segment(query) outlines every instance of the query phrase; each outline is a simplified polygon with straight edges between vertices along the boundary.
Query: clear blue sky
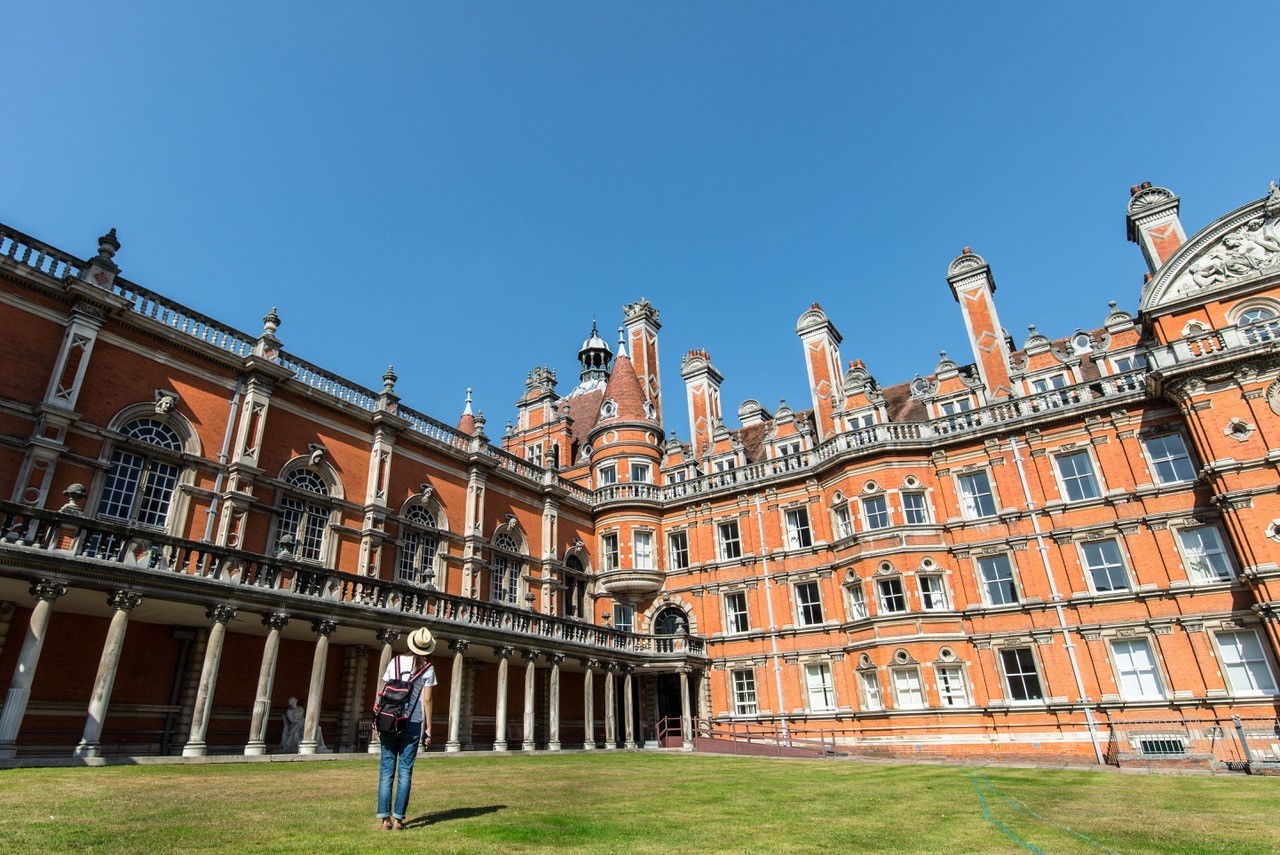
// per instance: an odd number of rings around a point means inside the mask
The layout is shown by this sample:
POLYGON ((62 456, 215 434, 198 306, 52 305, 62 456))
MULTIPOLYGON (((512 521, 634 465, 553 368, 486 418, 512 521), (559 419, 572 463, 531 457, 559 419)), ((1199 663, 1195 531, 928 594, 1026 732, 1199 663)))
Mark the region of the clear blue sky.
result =
POLYGON ((1054 337, 1101 324, 1109 298, 1135 310, 1144 264, 1123 233, 1127 187, 1147 179, 1180 193, 1188 232, 1262 194, 1280 171, 1273 71, 1265 58, 1276 7, 1226 15, 1206 4, 702 3, 157 3, 11 3, 0 67, 8 119, 0 139, 0 220, 69 251, 89 255, 107 226, 119 228, 125 276, 251 332, 271 305, 279 305, 288 350, 371 387, 393 362, 404 401, 452 423, 469 385, 497 437, 532 365, 551 363, 564 394, 577 382, 575 354, 596 313, 610 339, 624 303, 644 295, 660 308, 668 427, 689 438, 678 359, 689 347, 705 347, 725 376, 724 403, 730 423, 744 398, 809 406, 795 319, 818 299, 844 335, 843 358, 863 358, 883 385, 933 370, 939 349, 968 362, 963 326, 943 273, 964 244, 993 264, 1001 319, 1020 345, 1030 322, 1054 337))

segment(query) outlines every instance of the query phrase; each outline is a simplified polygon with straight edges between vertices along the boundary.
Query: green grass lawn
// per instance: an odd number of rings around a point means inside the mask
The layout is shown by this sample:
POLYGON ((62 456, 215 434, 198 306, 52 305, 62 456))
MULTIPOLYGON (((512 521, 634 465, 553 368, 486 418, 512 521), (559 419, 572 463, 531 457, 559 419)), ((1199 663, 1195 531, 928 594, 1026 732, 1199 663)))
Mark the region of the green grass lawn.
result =
POLYGON ((899 766, 858 762, 611 753, 594 755, 432 756, 419 759, 406 832, 384 832, 375 828, 376 762, 366 761, 0 770, 0 848, 8 852, 262 852, 599 853, 1004 852, 1280 852, 1280 779, 1121 774, 948 766, 899 766))

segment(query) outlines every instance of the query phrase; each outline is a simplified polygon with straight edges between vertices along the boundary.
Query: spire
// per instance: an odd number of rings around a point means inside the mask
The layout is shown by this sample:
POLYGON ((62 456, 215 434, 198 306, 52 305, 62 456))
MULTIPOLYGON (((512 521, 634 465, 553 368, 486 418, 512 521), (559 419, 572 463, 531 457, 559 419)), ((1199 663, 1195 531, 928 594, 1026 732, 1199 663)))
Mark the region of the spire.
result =
POLYGON ((601 422, 611 419, 627 421, 655 421, 651 414, 651 407, 646 400, 638 377, 630 359, 620 343, 620 352, 614 363, 612 372, 605 389, 601 422), (613 415, 603 414, 611 408, 613 415))
POLYGON ((469 386, 466 391, 466 399, 464 409, 457 426, 458 430, 469 436, 474 435, 476 431, 476 420, 472 411, 472 390, 469 386))
POLYGON ((624 327, 620 326, 618 328, 618 344, 617 359, 628 358, 627 355, 625 343, 625 331, 624 327))
POLYGON ((585 382, 589 380, 607 380, 610 373, 610 363, 613 357, 613 353, 605 342, 599 335, 596 322, 594 318, 590 337, 584 341, 578 355, 581 368, 581 380, 585 382))

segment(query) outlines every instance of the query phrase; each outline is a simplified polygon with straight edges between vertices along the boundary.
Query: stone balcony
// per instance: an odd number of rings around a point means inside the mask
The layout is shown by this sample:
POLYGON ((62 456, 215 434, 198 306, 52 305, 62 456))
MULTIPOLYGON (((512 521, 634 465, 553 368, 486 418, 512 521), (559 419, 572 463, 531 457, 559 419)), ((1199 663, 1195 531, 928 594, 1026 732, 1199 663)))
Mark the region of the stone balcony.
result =
POLYGON ((602 586, 610 596, 623 601, 630 601, 654 595, 663 588, 664 576, 661 571, 653 569, 618 568, 600 572, 598 578, 602 586))

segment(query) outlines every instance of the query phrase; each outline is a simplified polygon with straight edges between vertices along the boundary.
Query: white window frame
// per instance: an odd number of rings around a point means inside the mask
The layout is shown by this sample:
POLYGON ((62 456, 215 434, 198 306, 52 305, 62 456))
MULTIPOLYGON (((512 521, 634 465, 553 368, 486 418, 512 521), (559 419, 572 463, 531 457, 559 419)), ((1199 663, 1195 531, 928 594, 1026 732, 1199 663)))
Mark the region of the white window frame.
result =
POLYGON ((1269 696, 1280 693, 1275 676, 1275 671, 1265 644, 1258 630, 1251 629, 1223 630, 1213 633, 1215 647, 1228 693, 1236 697, 1248 697, 1269 696), (1240 644, 1223 645, 1223 636, 1235 638, 1251 638, 1256 647, 1256 652, 1252 657, 1248 657, 1240 644), (1233 673, 1238 673, 1242 670, 1248 682, 1248 687, 1241 688, 1233 677, 1233 673), (1259 677, 1265 677, 1265 683, 1259 677))
POLYGON ((864 527, 868 531, 892 527, 892 517, 887 495, 883 494, 878 494, 864 497, 861 499, 864 527))
POLYGON ((1217 526, 1210 524, 1178 528, 1175 532, 1175 537, 1189 581, 1195 584, 1212 584, 1232 581, 1235 577, 1235 565, 1217 526), (1205 533, 1211 534, 1216 543, 1216 547, 1212 549, 1205 549, 1205 533), (1192 546, 1186 542, 1194 533, 1199 545, 1192 546), (1213 571, 1211 576, 1205 569, 1206 564, 1213 571))
POLYGON ((910 710, 927 708, 927 694, 919 665, 905 665, 896 667, 890 669, 894 698, 895 709, 910 710), (918 704, 912 700, 912 695, 918 695, 918 704), (909 684, 914 678, 914 686, 909 684))
POLYGON ((825 615, 822 604, 821 587, 815 579, 802 582, 793 583, 793 596, 795 604, 796 620, 798 626, 819 626, 823 624, 825 615), (815 596, 812 600, 802 595, 802 591, 813 591, 815 596), (812 613, 816 609, 817 619, 811 621, 812 613))
POLYGON ((846 585, 849 619, 854 620, 860 620, 868 618, 869 614, 864 590, 860 581, 846 585))
POLYGON ((526 460, 531 464, 535 466, 541 467, 543 458, 543 443, 537 442, 529 445, 526 449, 526 460))
MULTIPOLYGON (((1038 659, 1033 648, 1029 646, 1000 648, 998 652, 997 659, 1006 694, 1006 701, 1012 705, 1032 705, 1043 704, 1046 698, 1045 685, 1040 671, 1038 659), (1025 687, 1028 675, 1034 678, 1037 697, 1015 698, 1013 679, 1017 678, 1025 687), (1020 661, 1023 657, 1017 654, 1025 653, 1030 662, 1030 670, 1009 671, 1005 653, 1013 653, 1020 661)), ((1026 662, 1018 661, 1019 668, 1026 667, 1026 662)))
POLYGON ((629 480, 633 483, 652 483, 652 466, 647 462, 636 462, 634 461, 629 464, 629 480))
POLYGON ((812 531, 807 507, 802 506, 784 509, 784 518, 787 536, 788 548, 793 549, 810 548, 813 544, 812 531))
POLYGON ((1131 580, 1125 561, 1123 551, 1117 538, 1106 538, 1092 541, 1083 541, 1079 543, 1079 555, 1089 589, 1097 593, 1112 593, 1132 590, 1131 580), (1098 587, 1098 571, 1104 572, 1109 582, 1118 574, 1122 581, 1122 586, 1098 587), (1091 555, 1091 549, 1102 550, 1108 544, 1115 550, 1114 563, 1106 561, 1106 556, 1099 555, 1091 555))
POLYGON ((940 705, 945 708, 960 708, 972 706, 972 702, 963 664, 953 663, 935 665, 935 674, 936 686, 940 705))
POLYGON ((717 546, 720 559, 726 561, 737 560, 741 558, 743 554, 741 536, 741 527, 737 518, 718 521, 716 525, 717 546), (732 537, 725 536, 727 527, 732 527, 732 537))
POLYGON ((735 716, 750 716, 759 715, 758 698, 754 669, 747 669, 735 669, 730 671, 730 684, 735 716))
POLYGON ((750 631, 750 618, 749 607, 745 591, 733 591, 724 593, 723 600, 725 619, 725 630, 727 634, 742 634, 750 631), (736 608, 735 601, 740 601, 741 609, 736 608))
POLYGON ((950 599, 946 583, 945 574, 940 572, 917 573, 921 607, 925 611, 945 611, 950 610, 950 599), (928 582, 928 591, 925 587, 928 582))
POLYGON ((780 458, 802 453, 803 449, 803 445, 800 439, 782 441, 775 444, 775 457, 780 458))
POLYGON ((668 567, 673 570, 685 570, 691 565, 688 532, 683 530, 668 532, 667 538, 668 548, 668 567))
POLYGON ((1196 480, 1198 476, 1185 439, 1182 434, 1176 431, 1169 432, 1143 438, 1141 442, 1145 454, 1155 483, 1163 485, 1190 483, 1196 480), (1180 447, 1181 453, 1170 453, 1165 444, 1171 440, 1176 440, 1180 447), (1185 477, 1179 476, 1180 462, 1185 465, 1185 477), (1170 477, 1166 478, 1162 473, 1162 465, 1170 470, 1170 477), (1161 443, 1160 457, 1153 447, 1153 443, 1161 443))
POLYGON ((610 486, 618 483, 618 476, 616 464, 601 465, 597 471, 597 486, 610 486))
POLYGON ((900 492, 900 500, 902 507, 904 525, 926 525, 931 524, 931 517, 927 493, 923 490, 905 490, 900 492), (919 499, 919 508, 909 507, 909 500, 919 499))
POLYGON ((1103 487, 1091 454, 1087 449, 1072 450, 1054 455, 1054 470, 1058 478, 1062 501, 1077 502, 1094 500, 1102 497, 1103 487), (1069 474, 1063 467, 1071 461, 1072 470, 1069 474), (1079 467, 1083 461, 1083 470, 1079 467))
POLYGON ((832 507, 835 535, 837 539, 843 539, 852 536, 854 532, 854 527, 847 501, 832 507))
POLYGON ((989 471, 981 470, 975 472, 958 474, 956 478, 957 494, 962 517, 968 520, 976 520, 995 516, 997 512, 997 503, 989 471), (980 478, 985 487, 984 491, 969 489, 970 485, 975 486, 980 478), (987 510, 983 505, 984 498, 991 508, 987 510))
POLYGON ((620 556, 620 542, 618 532, 608 532, 600 535, 600 550, 602 570, 606 572, 619 569, 621 565, 620 556))
POLYGON ((902 577, 898 575, 876 578, 876 584, 878 615, 903 614, 910 612, 906 588, 902 577), (900 608, 891 607, 900 600, 900 608))
POLYGON ((653 531, 643 529, 637 529, 632 531, 633 541, 633 568, 639 570, 652 570, 656 568, 653 544, 653 531))
POLYGON ((834 711, 837 705, 832 672, 830 664, 823 662, 818 663, 809 663, 804 666, 804 673, 807 707, 810 712, 827 712, 834 711))
POLYGON ((978 580, 984 603, 990 606, 1014 605, 1021 601, 1020 588, 1015 565, 1008 553, 997 553, 999 554, 978 557, 975 562, 978 575, 978 580), (1012 599, 1007 599, 1002 595, 998 603, 992 595, 992 585, 1002 585, 1007 581, 1012 599), (992 569, 999 569, 998 565, 1001 560, 1008 571, 1008 580, 988 573, 992 569))
POLYGON ((884 711, 882 688, 879 681, 879 670, 867 669, 858 672, 859 680, 859 691, 864 712, 884 711))
POLYGON ((1157 663, 1155 650, 1149 638, 1140 636, 1131 638, 1113 638, 1109 644, 1117 688, 1123 700, 1157 700, 1166 698, 1166 694, 1157 663), (1136 656, 1141 650, 1145 655, 1145 662, 1139 662, 1136 656))

